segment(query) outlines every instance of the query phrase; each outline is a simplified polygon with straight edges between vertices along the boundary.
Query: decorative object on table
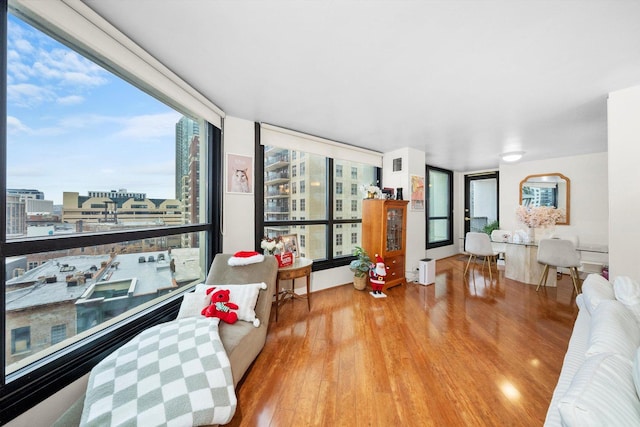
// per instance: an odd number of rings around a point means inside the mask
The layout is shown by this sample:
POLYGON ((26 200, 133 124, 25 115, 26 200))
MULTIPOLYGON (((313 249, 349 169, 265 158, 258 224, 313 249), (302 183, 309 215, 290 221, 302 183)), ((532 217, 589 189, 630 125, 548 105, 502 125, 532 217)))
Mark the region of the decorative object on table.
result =
POLYGON ((261 242, 261 247, 265 253, 263 254, 274 255, 277 253, 281 252, 284 247, 284 244, 282 240, 282 236, 270 237, 265 236, 261 242))
POLYGON ((382 191, 378 186, 372 184, 370 185, 366 185, 364 184, 360 186, 360 191, 364 194, 364 198, 367 199, 384 199, 382 191))
POLYGON ((280 268, 287 267, 293 265, 293 264, 295 260, 295 255, 291 252, 282 252, 284 253, 276 254, 275 256, 278 262, 278 267, 280 268))
POLYGON ((354 288, 358 290, 362 290, 366 289, 367 279, 367 275, 369 272, 371 264, 371 260, 369 256, 363 248, 357 245, 353 253, 357 258, 351 262, 349 266, 350 270, 354 272, 354 288))
POLYGON ((258 252, 254 251, 239 251, 229 258, 228 263, 229 266, 240 266, 247 265, 264 261, 264 255, 258 252))
POLYGON ((384 263, 382 257, 377 254, 375 256, 375 263, 370 264, 369 278, 372 288, 370 294, 376 298, 383 298, 387 296, 382 292, 385 284, 385 278, 387 274, 387 268, 384 263))
POLYGON ((565 215, 563 209, 558 209, 554 207, 544 206, 527 207, 520 205, 516 210, 516 215, 519 221, 527 226, 527 242, 531 242, 535 241, 535 228, 541 228, 555 226, 556 222, 563 218, 565 215))
POLYGON ((384 195, 383 199, 389 200, 393 200, 395 197, 395 191, 393 188, 385 187, 382 189, 383 197, 384 195))
POLYGON ((298 234, 290 234, 281 236, 281 241, 283 245, 281 252, 288 252, 292 253, 294 257, 294 262, 296 257, 299 257, 298 234))
POLYGON ((403 188, 397 188, 396 191, 396 200, 403 200, 403 188))

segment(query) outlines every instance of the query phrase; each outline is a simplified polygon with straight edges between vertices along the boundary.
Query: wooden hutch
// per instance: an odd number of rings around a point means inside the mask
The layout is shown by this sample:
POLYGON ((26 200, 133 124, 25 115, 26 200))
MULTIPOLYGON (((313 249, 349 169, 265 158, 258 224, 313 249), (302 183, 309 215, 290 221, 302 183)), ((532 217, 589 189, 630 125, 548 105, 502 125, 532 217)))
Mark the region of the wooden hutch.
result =
POLYGON ((374 263, 376 254, 380 255, 383 259, 387 268, 387 274, 384 289, 399 285, 405 282, 406 232, 407 206, 408 201, 396 200, 364 199, 363 204, 362 215, 362 246, 374 263))

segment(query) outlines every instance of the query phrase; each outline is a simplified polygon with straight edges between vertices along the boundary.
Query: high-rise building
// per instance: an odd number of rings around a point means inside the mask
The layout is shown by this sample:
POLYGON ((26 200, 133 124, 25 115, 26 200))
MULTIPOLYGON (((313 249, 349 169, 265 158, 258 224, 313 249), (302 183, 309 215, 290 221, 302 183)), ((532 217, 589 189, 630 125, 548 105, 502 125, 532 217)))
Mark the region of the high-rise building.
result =
POLYGON ((175 143, 176 150, 175 161, 175 197, 180 200, 182 196, 182 177, 189 175, 190 144, 194 136, 199 136, 199 123, 187 117, 183 116, 176 124, 175 143))

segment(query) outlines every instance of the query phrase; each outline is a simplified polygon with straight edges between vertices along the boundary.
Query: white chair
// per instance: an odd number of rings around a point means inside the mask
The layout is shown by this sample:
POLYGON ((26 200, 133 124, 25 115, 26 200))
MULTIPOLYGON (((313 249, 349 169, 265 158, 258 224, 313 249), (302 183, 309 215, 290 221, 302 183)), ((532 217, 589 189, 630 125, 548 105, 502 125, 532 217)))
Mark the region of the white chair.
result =
POLYGON ((465 251, 470 254, 464 273, 466 275, 470 262, 479 256, 483 256, 483 262, 482 266, 484 270, 485 261, 487 262, 489 271, 490 278, 492 281, 491 261, 493 260, 496 265, 496 271, 497 269, 497 265, 496 258, 498 254, 492 247, 491 240, 488 234, 480 232, 467 232, 465 239, 465 251))
POLYGON ((579 292, 578 287, 579 277, 577 268, 581 266, 580 256, 574 244, 571 240, 551 238, 553 239, 543 239, 538 242, 537 261, 545 266, 536 289, 537 292, 541 285, 546 286, 547 278, 550 266, 568 268, 571 276, 574 288, 577 295, 579 292))

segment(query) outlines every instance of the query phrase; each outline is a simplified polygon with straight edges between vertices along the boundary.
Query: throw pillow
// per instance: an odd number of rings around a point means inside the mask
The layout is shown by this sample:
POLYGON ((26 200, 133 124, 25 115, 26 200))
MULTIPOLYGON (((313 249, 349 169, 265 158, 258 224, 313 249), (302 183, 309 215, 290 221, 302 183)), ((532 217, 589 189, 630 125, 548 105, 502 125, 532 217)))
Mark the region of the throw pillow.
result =
POLYGON ((616 299, 624 304, 635 315, 637 320, 640 321, 640 284, 629 277, 623 276, 618 276, 614 281, 613 286, 616 299))
POLYGON ((623 356, 631 361, 634 359, 636 350, 640 344, 640 328, 637 323, 635 317, 623 304, 616 300, 603 300, 594 312, 591 319, 591 331, 589 341, 589 345, 586 354, 588 356, 600 353, 615 353, 623 356))
POLYGON ((201 313, 202 309, 208 305, 210 301, 210 297, 204 293, 196 292, 191 292, 184 294, 177 318, 178 319, 189 317, 193 317, 202 316, 201 313))
POLYGON ((614 300, 615 296, 612 284, 605 278, 598 274, 590 274, 584 281, 582 287, 582 292, 585 304, 585 306, 590 314, 593 314, 601 300, 614 300))
POLYGON ((618 355, 609 353, 605 353, 587 358, 574 377, 570 387, 560 400, 558 407, 564 426, 573 427, 618 426, 625 426, 640 425, 640 403, 633 383, 632 372, 632 362, 618 355))
POLYGON ((245 284, 214 285, 198 284, 196 287, 195 293, 202 293, 206 294, 206 290, 213 287, 217 289, 226 289, 230 290, 230 301, 238 305, 239 307, 237 311, 238 319, 253 323, 255 327, 260 327, 260 320, 256 317, 255 308, 259 294, 260 289, 267 289, 266 283, 262 282, 261 283, 245 284))

